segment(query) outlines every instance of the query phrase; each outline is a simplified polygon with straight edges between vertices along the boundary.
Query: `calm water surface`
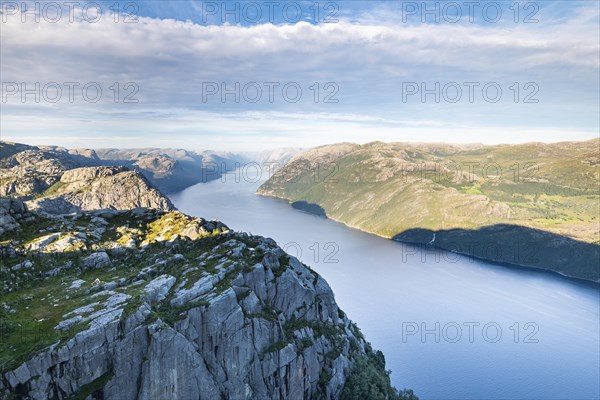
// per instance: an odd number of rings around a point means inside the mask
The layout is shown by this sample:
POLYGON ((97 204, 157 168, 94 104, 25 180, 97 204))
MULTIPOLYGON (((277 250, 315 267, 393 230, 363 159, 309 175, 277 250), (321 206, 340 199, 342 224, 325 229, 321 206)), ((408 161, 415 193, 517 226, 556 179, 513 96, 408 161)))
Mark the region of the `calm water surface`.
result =
POLYGON ((329 283, 341 308, 356 322, 374 347, 384 351, 394 386, 412 388, 423 399, 598 399, 600 395, 600 295, 598 285, 580 283, 547 273, 503 267, 440 251, 427 251, 348 228, 341 224, 294 209, 283 201, 254 195, 261 182, 239 179, 239 175, 231 172, 225 179, 196 185, 170 197, 181 211, 208 219, 220 219, 231 228, 273 238, 291 254, 295 255, 322 275, 329 283))

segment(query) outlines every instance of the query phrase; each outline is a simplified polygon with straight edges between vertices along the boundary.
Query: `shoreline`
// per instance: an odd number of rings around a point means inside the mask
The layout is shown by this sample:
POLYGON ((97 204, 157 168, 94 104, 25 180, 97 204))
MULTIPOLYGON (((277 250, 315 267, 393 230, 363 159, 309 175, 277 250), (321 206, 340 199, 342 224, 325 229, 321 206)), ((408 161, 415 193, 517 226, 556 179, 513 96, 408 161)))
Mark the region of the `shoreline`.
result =
MULTIPOLYGON (((478 257, 467 253, 447 249, 439 246, 414 242, 391 239, 390 240, 400 243, 407 244, 418 247, 428 247, 450 252, 451 253, 499 266, 520 270, 553 275, 572 281, 589 285, 600 289, 600 280, 596 281, 580 278, 544 268, 511 263, 478 257)), ((383 236, 375 235, 381 237, 383 236)))
MULTIPOLYGON (((500 266, 528 271, 551 274, 580 284, 592 285, 595 288, 600 288, 600 280, 596 281, 586 279, 568 275, 560 272, 544 268, 505 262, 479 257, 463 252, 448 249, 435 245, 416 242, 399 240, 388 237, 357 227, 348 224, 326 215, 324 216, 311 213, 309 211, 292 207, 297 210, 312 215, 330 220, 341 224, 348 228, 357 230, 361 232, 379 237, 384 239, 417 247, 427 247, 434 248, 476 260, 485 262, 500 266)), ((259 196, 272 198, 284 201, 291 206, 292 202, 289 199, 275 195, 260 193, 258 191, 254 193, 259 196)))

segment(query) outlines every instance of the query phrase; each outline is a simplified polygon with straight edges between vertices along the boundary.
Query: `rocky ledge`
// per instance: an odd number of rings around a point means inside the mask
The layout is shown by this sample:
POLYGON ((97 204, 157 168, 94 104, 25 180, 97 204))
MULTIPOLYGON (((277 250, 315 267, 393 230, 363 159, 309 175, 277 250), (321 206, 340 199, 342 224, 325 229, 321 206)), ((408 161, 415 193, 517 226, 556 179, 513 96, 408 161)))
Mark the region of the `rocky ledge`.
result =
POLYGON ((181 213, 139 208, 127 211, 105 210, 41 217, 11 203, 0 208, 11 218, 12 230, 0 236, 2 297, 0 305, 0 398, 64 399, 74 397, 85 399, 205 399, 414 398, 411 391, 399 393, 391 387, 382 353, 373 351, 356 326, 338 307, 330 287, 317 273, 283 251, 272 239, 231 231, 222 223, 187 216, 181 213), (371 395, 364 397, 359 388, 364 386, 371 395))

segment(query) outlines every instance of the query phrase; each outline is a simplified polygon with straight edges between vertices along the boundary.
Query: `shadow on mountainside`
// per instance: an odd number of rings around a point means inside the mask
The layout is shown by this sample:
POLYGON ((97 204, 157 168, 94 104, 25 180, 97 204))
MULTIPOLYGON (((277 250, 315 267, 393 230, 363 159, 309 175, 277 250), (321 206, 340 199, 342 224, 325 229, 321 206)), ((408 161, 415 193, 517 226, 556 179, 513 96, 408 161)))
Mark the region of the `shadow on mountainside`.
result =
POLYGON ((394 236, 393 240, 403 242, 424 245, 428 245, 485 260, 499 263, 538 268, 553 271, 567 276, 596 282, 600 282, 600 246, 593 244, 579 241, 557 234, 537 229, 508 224, 497 224, 472 230, 466 229, 432 230, 420 228, 409 229, 394 236))
POLYGON ((290 204, 293 208, 315 215, 327 218, 327 215, 324 209, 319 205, 314 203, 310 203, 305 201, 297 201, 290 204))

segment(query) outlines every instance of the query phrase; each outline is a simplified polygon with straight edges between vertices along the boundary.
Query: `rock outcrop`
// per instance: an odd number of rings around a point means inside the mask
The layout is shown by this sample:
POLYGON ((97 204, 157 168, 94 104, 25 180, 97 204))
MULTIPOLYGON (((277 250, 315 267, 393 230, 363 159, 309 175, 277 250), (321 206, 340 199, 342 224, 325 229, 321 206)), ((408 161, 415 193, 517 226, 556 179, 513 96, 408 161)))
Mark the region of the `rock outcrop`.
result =
MULTIPOLYGON (((0 272, 6 295, 0 305, 0 330, 4 340, 0 342, 0 398, 63 399, 76 395, 80 398, 109 399, 280 399, 339 398, 355 362, 372 352, 357 328, 338 307, 328 284, 316 273, 286 253, 271 239, 229 231, 223 223, 189 217, 178 212, 137 209, 130 211, 96 211, 38 219, 21 228, 18 235, 0 236, 0 245, 15 250, 13 256, 2 258, 0 272), (81 244, 68 248, 54 245, 66 238, 77 238, 81 244)), ((88 178, 102 172, 84 171, 79 176, 88 178)))
POLYGON ((21 226, 18 222, 28 217, 29 217, 25 205, 21 200, 13 198, 0 198, 0 236, 21 226))
POLYGON ((28 207, 32 209, 38 209, 51 214, 65 214, 84 210, 107 209, 117 209, 122 210, 140 207, 171 210, 175 209, 170 201, 155 188, 138 171, 131 171, 124 167, 84 167, 65 171, 58 182, 42 193, 33 200, 27 202, 28 207))

